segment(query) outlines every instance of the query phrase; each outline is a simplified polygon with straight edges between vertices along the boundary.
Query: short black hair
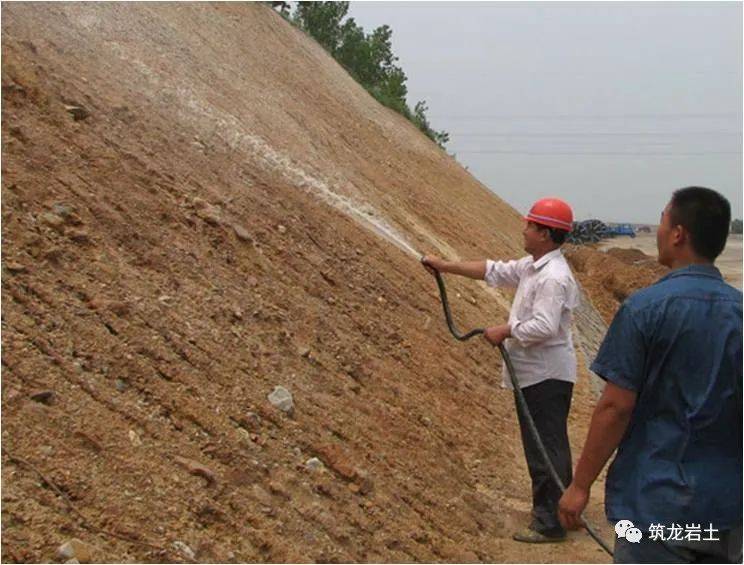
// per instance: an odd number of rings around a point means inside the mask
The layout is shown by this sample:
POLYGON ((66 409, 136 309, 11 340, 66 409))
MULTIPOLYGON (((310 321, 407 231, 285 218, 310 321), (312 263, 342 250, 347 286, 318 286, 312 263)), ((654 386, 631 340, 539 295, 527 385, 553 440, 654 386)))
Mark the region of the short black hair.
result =
POLYGON ((534 222, 532 222, 539 230, 548 230, 551 241, 556 244, 561 245, 565 242, 569 232, 558 228, 555 228, 534 222))
POLYGON ((705 187, 690 186, 675 191, 671 199, 669 212, 672 225, 682 225, 690 234, 691 246, 696 254, 711 261, 715 260, 724 249, 728 235, 731 219, 731 211, 729 201, 716 191, 705 187))
POLYGON ((561 245, 565 242, 569 232, 565 230, 560 229, 550 227, 552 228, 548 228, 551 239, 554 243, 561 245))

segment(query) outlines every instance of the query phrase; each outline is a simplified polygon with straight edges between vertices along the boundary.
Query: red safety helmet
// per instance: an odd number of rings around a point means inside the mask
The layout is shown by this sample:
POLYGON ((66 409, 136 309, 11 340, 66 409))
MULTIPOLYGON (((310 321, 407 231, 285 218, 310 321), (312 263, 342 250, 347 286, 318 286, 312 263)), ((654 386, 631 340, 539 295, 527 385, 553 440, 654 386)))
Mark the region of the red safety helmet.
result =
POLYGON ((531 208, 525 219, 538 224, 571 232, 573 225, 573 213, 571 207, 564 201, 560 199, 552 197, 539 199, 531 208))

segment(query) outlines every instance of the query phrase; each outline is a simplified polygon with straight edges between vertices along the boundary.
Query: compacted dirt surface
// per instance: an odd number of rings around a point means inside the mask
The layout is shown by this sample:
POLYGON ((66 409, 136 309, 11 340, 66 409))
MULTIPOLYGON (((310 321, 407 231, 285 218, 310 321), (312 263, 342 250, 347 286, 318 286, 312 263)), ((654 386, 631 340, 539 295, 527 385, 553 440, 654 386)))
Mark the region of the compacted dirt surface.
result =
MULTIPOLYGON (((599 249, 605 249, 610 253, 623 254, 635 264, 641 264, 649 259, 655 260, 658 255, 655 228, 649 233, 639 232, 635 238, 623 237, 614 238, 600 242, 599 249)), ((725 248, 715 262, 716 267, 720 270, 726 282, 737 288, 742 289, 742 234, 729 234, 725 248)))
MULTIPOLYGON (((417 262, 418 251, 465 258, 521 256, 521 217, 403 119, 377 104, 315 43, 262 4, 149 4, 18 3, 2 5, 2 560, 8 562, 55 562, 59 545, 75 537, 86 546, 75 554, 80 561, 127 562, 607 562, 609 558, 583 532, 572 533, 564 544, 532 547, 511 541, 511 534, 529 521, 530 493, 511 393, 500 388, 501 359, 483 340, 456 343, 445 329, 434 281, 417 262), (286 414, 267 399, 277 385, 290 390, 295 408, 286 414)), ((510 294, 488 292, 477 282, 449 279, 452 305, 461 328, 505 320, 510 294)), ((574 458, 583 443, 595 397, 583 355, 570 420, 574 458)), ((603 517, 601 481, 595 488, 588 515, 608 541, 614 533, 603 517)))
POLYGON ((563 251, 571 266, 575 276, 584 289, 592 303, 608 325, 621 303, 636 290, 649 286, 668 273, 669 269, 658 263, 656 259, 635 248, 609 247, 601 251, 594 246, 569 246, 563 251))

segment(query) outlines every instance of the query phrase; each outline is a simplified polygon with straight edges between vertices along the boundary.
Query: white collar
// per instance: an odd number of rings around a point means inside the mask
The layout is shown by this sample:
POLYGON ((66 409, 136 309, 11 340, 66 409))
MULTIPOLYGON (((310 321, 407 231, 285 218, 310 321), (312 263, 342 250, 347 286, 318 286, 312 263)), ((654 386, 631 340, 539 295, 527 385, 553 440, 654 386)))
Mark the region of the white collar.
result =
POLYGON ((560 247, 544 255, 537 260, 533 262, 533 267, 537 270, 542 268, 546 264, 552 260, 562 255, 560 247))

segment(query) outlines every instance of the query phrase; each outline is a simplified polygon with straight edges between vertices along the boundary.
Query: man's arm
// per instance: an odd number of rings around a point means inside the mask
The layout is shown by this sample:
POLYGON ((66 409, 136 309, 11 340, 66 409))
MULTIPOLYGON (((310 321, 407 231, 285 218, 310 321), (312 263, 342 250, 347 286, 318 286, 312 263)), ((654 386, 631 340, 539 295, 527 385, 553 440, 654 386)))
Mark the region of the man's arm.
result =
POLYGON ((420 260, 432 274, 436 271, 455 274, 478 280, 484 280, 489 287, 517 287, 519 283, 526 264, 527 257, 519 260, 503 261, 486 260, 453 262, 444 260, 435 256, 427 255, 420 260))
POLYGON ((585 445, 578 462, 572 483, 568 487, 559 502, 559 519, 566 528, 575 529, 581 526, 581 514, 587 505, 592 484, 619 444, 627 429, 636 401, 637 395, 635 391, 622 388, 608 381, 603 393, 593 413, 585 445))
POLYGON ((444 260, 434 256, 423 256, 422 263, 431 269, 444 273, 449 273, 467 277, 472 279, 481 280, 485 279, 486 269, 486 260, 472 261, 463 261, 457 262, 444 260))

